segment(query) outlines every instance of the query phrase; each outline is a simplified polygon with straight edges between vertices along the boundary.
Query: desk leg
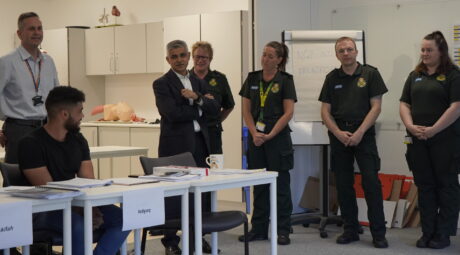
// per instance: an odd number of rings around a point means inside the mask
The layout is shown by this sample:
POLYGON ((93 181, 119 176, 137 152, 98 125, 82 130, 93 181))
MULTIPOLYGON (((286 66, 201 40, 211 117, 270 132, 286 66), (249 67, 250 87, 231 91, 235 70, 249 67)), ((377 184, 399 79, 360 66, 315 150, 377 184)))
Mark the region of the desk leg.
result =
POLYGON ((277 255, 277 199, 276 194, 277 196, 277 190, 276 179, 274 179, 270 184, 270 217, 271 223, 270 221, 271 237, 271 254, 273 255, 277 255))
POLYGON ((141 255, 141 251, 140 246, 141 246, 140 239, 140 233, 141 229, 135 229, 134 232, 134 249, 135 255, 141 255))
POLYGON ((92 205, 90 201, 89 200, 85 200, 84 205, 84 247, 85 255, 91 255, 93 254, 92 247, 93 236, 92 225, 92 205))
POLYGON ((71 234, 71 227, 72 229, 71 222, 71 202, 69 201, 66 205, 66 206, 63 211, 63 221, 64 231, 63 235, 64 237, 63 244, 63 248, 64 254, 71 254, 72 249, 71 234))
POLYGON ((201 191, 200 187, 195 187, 194 194, 194 214, 195 222, 194 226, 195 232, 195 254, 198 255, 202 255, 202 216, 201 205, 202 201, 201 196, 201 191))
MULTIPOLYGON (((218 247, 218 236, 217 232, 212 232, 211 235, 212 255, 217 255, 218 247)), ((212 191, 211 194, 211 211, 213 212, 217 211, 217 193, 216 191, 212 191)))
POLYGON ((21 254, 26 255, 30 255, 30 246, 26 245, 28 246, 22 246, 22 251, 23 253, 21 254))
POLYGON ((182 195, 181 198, 181 206, 182 210, 181 212, 182 242, 182 254, 184 255, 188 255, 189 253, 189 201, 189 196, 188 189, 186 189, 182 195))

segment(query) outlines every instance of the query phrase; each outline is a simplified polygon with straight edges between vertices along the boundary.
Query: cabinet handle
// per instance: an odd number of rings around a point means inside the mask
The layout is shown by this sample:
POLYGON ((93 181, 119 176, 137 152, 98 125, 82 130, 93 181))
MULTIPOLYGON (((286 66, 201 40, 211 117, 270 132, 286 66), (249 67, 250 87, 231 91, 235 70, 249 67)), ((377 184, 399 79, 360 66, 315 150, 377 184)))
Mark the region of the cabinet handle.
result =
POLYGON ((111 73, 114 73, 114 66, 113 68, 114 64, 114 59, 113 52, 110 56, 109 64, 109 68, 111 73))
POLYGON ((119 71, 119 62, 118 53, 116 53, 115 64, 115 72, 118 73, 119 71))

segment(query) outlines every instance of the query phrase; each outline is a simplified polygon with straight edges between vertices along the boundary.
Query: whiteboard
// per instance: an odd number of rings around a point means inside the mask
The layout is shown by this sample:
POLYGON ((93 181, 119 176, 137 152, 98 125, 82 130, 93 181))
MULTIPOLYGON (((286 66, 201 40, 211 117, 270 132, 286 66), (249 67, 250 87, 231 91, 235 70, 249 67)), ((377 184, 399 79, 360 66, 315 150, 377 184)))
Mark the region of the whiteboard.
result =
POLYGON ((342 36, 348 36, 355 39, 358 51, 358 61, 364 65, 364 31, 345 30, 327 31, 312 30, 308 31, 283 31, 283 40, 289 49, 290 53, 290 57, 285 70, 293 75, 297 94, 298 101, 295 106, 294 116, 289 125, 293 131, 292 135, 293 143, 298 145, 305 144, 328 144, 327 128, 321 122, 320 110, 321 104, 318 99, 326 75, 335 68, 340 67, 340 63, 335 56, 335 41, 342 36))

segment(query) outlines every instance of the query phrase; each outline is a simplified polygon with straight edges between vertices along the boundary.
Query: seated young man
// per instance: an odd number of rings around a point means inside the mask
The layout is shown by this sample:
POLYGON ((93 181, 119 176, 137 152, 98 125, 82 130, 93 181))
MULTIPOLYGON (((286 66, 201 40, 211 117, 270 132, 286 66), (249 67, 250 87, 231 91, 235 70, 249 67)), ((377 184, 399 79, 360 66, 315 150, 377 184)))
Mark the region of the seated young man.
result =
MULTIPOLYGON (((74 88, 65 86, 60 86, 52 89, 46 100, 45 106, 48 113, 48 122, 25 137, 20 141, 18 158, 21 171, 32 185, 43 185, 50 181, 59 181, 71 179, 76 176, 84 178, 95 178, 87 141, 80 132, 80 122, 84 116, 82 111, 85 98, 84 93, 74 88)), ((93 229, 100 229, 102 235, 98 241, 94 254, 114 255, 128 236, 129 231, 122 231, 122 209, 112 205, 98 207, 93 209, 93 229)), ((72 212, 72 254, 79 255, 84 253, 84 240, 83 217, 81 208, 75 208, 72 212)), ((54 211, 40 214, 34 218, 34 228, 51 228, 62 233, 62 211, 54 211)))

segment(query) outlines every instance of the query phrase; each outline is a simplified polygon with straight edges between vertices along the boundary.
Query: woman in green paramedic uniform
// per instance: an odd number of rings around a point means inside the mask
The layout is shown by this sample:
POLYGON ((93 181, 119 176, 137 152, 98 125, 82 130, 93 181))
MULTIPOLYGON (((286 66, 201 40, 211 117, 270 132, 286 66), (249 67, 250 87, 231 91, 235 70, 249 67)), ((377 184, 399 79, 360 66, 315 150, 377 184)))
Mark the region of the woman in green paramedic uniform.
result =
MULTIPOLYGON (((277 198, 278 244, 285 245, 290 243, 289 235, 291 226, 290 218, 292 211, 292 205, 290 189, 290 177, 289 170, 293 168, 293 150, 288 123, 293 116, 294 104, 297 99, 292 75, 283 71, 288 57, 288 48, 283 44, 274 41, 267 44, 264 48, 261 60, 262 70, 249 73, 239 94, 242 96, 242 108, 244 120, 249 130, 248 165, 249 169, 265 168, 269 171, 277 171, 279 175, 277 179, 277 198)), ((266 240, 268 236, 269 218, 270 214, 269 185, 254 186, 254 195, 252 223, 252 229, 248 235, 249 241, 266 240)), ((244 237, 240 235, 239 240, 244 242, 244 237)))
POLYGON ((460 191, 458 177, 458 172, 460 160, 460 123, 458 119, 460 115, 460 72, 448 55, 448 46, 442 32, 436 31, 424 37, 421 44, 421 61, 407 79, 400 100, 400 114, 408 133, 405 139, 407 146, 407 160, 409 168, 413 174, 415 183, 418 188, 418 205, 421 217, 422 235, 416 242, 416 247, 439 249, 444 248, 450 245, 450 237, 456 234, 460 200, 460 191))

